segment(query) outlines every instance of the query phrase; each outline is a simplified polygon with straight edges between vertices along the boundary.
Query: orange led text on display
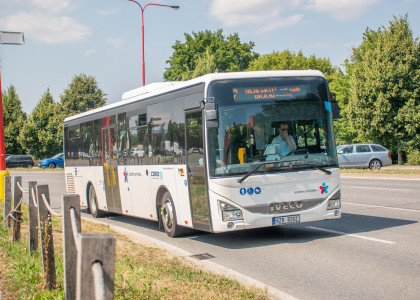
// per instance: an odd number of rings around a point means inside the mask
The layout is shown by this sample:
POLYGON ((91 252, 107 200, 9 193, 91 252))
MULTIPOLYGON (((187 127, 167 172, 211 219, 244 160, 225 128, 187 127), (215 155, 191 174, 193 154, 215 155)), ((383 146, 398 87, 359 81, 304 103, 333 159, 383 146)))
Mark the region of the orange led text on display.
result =
POLYGON ((254 99, 254 100, 283 98, 285 97, 289 98, 293 98, 295 93, 301 92, 301 87, 289 87, 283 88, 271 87, 266 88, 246 88, 238 90, 237 88, 232 89, 234 100, 238 96, 242 98, 241 96, 245 96, 249 100, 254 99))

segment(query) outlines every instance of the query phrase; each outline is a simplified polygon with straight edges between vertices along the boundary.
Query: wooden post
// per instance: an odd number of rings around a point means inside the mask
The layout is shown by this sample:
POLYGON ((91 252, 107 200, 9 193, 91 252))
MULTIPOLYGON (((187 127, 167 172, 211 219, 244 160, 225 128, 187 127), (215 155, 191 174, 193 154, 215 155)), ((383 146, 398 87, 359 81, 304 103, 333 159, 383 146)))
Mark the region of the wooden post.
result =
POLYGON ((21 200, 23 195, 22 190, 19 188, 18 183, 22 188, 22 177, 20 176, 15 176, 14 178, 14 182, 13 205, 15 212, 13 214, 16 220, 13 221, 13 241, 16 242, 20 240, 20 224, 22 219, 21 215, 21 200))
POLYGON ((75 242, 75 238, 81 231, 80 206, 80 195, 64 195, 62 199, 63 233, 64 275, 65 299, 76 299, 76 294, 77 252, 77 247, 75 242), (76 234, 73 231, 72 224, 71 211, 73 208, 74 210, 76 218, 75 219, 77 230, 76 234))
POLYGON ((76 299, 95 299, 95 283, 92 268, 94 263, 100 262, 102 264, 103 274, 103 279, 105 291, 105 299, 113 299, 114 291, 115 252, 115 236, 108 234, 80 234, 80 247, 77 259, 77 295, 76 299))
POLYGON ((5 219, 11 210, 11 201, 12 197, 11 186, 11 176, 5 176, 4 179, 4 224, 4 228, 9 228, 10 226, 10 218, 5 219))
POLYGON ((37 202, 36 191, 37 182, 35 181, 30 181, 29 184, 28 191, 29 195, 28 200, 29 198, 29 247, 30 255, 32 255, 38 248, 38 208, 35 206, 34 201, 37 202), (33 196, 35 196, 35 199, 33 199, 33 196), (32 191, 33 189, 34 193, 32 191))
POLYGON ((43 200, 42 195, 44 194, 49 204, 50 202, 48 185, 38 185, 37 188, 38 210, 39 220, 39 225, 41 240, 41 245, 43 265, 44 275, 44 283, 45 287, 51 290, 55 288, 56 284, 56 275, 53 242, 52 228, 51 215, 48 209, 43 200))

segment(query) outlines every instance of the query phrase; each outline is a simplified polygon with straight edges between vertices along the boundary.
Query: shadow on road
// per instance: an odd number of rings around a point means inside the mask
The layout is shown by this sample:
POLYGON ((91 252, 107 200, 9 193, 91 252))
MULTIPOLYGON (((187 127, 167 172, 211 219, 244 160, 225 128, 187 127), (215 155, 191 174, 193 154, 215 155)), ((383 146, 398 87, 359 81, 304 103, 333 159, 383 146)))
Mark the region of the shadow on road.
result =
MULTIPOLYGON (((349 234, 360 234, 417 223, 417 221, 362 215, 357 214, 343 213, 341 219, 326 221, 321 221, 298 224, 247 230, 241 231, 221 233, 216 234, 198 231, 193 231, 187 235, 176 239, 172 244, 177 244, 184 239, 189 239, 229 249, 240 249, 261 247, 280 244, 295 243, 305 243, 321 239, 334 238, 338 234, 313 230, 307 227, 317 227, 349 234)), ((151 235, 159 231, 164 240, 170 240, 159 226, 157 222, 127 216, 111 214, 100 220, 117 225, 120 223, 127 225, 132 230, 140 232, 146 235, 151 235)), ((85 213, 84 216, 89 216, 85 213)))
POLYGON ((201 232, 191 238, 198 241, 230 249, 238 249, 258 247, 290 243, 306 243, 315 240, 337 237, 336 233, 322 232, 308 228, 309 226, 342 232, 348 234, 361 234, 374 231, 417 223, 417 221, 412 221, 400 219, 370 216, 355 214, 343 213, 341 219, 325 221, 312 222, 295 225, 289 225, 233 232, 216 234, 202 233, 201 232))

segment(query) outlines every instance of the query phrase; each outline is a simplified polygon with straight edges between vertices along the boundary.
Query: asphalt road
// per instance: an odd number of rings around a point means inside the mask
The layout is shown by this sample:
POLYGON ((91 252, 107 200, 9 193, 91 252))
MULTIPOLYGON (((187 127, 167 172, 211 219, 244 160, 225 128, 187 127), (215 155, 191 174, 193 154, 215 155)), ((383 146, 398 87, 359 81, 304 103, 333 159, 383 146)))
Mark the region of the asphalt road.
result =
MULTIPOLYGON (((158 228, 157 223, 123 216, 110 216, 101 220, 171 244, 193 254, 210 253, 213 257, 210 261, 234 270, 271 286, 299 299, 420 299, 420 180, 369 178, 355 178, 343 177, 342 184, 343 214, 341 219, 291 225, 232 233, 214 234, 195 232, 185 237, 173 239, 169 238, 158 228)), ((40 183, 49 183, 54 207, 60 207, 60 196, 64 191, 64 173, 39 173, 30 172, 23 174, 23 187, 27 187, 27 180, 36 180, 40 183)))

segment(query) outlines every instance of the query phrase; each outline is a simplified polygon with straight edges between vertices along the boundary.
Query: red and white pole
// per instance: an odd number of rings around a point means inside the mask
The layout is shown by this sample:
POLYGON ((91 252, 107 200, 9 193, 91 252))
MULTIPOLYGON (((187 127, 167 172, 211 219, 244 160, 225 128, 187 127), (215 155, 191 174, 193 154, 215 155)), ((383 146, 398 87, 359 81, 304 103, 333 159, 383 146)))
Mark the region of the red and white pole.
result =
MULTIPOLYGON (((9 172, 6 169, 5 144, 4 133, 4 124, 2 100, 1 75, 1 70, 0 73, 0 200, 4 201, 4 182, 5 184, 4 176, 10 176, 9 172)), ((24 36, 23 32, 12 32, 0 31, 0 44, 19 45, 24 45, 24 36)))
POLYGON ((1 79, 1 70, 0 73, 0 171, 2 171, 6 170, 5 153, 5 145, 4 132, 3 113, 2 98, 1 79))
POLYGON ((3 113, 2 98, 1 77, 1 70, 0 73, 0 200, 4 201, 4 192, 5 176, 10 176, 9 172, 6 170, 5 151, 5 141, 4 134, 3 113))

